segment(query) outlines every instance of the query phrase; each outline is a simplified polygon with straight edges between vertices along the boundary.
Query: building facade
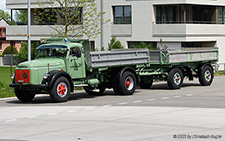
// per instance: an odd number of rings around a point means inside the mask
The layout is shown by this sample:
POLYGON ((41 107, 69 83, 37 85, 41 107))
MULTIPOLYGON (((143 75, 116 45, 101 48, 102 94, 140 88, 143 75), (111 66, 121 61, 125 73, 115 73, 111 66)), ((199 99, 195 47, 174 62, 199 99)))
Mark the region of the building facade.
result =
MULTIPOLYGON (((97 0, 99 10, 102 9, 106 14, 102 17, 105 19, 109 19, 112 21, 103 25, 102 32, 94 41, 95 47, 100 50, 102 46, 107 48, 112 36, 116 36, 126 48, 131 48, 132 46, 136 46, 143 42, 157 48, 161 48, 162 46, 166 46, 170 49, 175 49, 197 47, 219 47, 220 55, 219 54, 219 63, 225 63, 225 0, 97 0)), ((17 26, 11 26, 7 27, 7 40, 26 40, 27 29, 27 25, 19 25, 17 26)), ((38 40, 44 37, 50 37, 54 30, 45 25, 35 25, 34 22, 31 28, 31 40, 38 40)), ((14 0, 6 0, 6 8, 15 10, 27 8, 27 0, 22 0, 18 1, 14 0)), ((40 8, 35 0, 31 0, 31 8, 40 8)))
POLYGON ((11 42, 13 46, 16 47, 16 48, 19 53, 21 46, 21 42, 19 41, 14 41, 6 40, 6 29, 9 25, 4 19, 0 19, 0 56, 9 45, 10 47, 11 42))

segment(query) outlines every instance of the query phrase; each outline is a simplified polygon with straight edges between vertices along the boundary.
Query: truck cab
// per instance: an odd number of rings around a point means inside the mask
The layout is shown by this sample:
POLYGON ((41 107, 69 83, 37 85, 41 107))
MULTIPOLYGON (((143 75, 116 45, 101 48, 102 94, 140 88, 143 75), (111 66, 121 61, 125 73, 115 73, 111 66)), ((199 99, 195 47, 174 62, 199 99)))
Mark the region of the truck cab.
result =
POLYGON ((35 94, 42 93, 50 93, 50 95, 54 101, 59 102, 67 100, 70 92, 73 91, 74 82, 81 84, 85 83, 86 73, 84 51, 82 43, 66 42, 62 39, 40 39, 43 44, 37 47, 37 58, 34 60, 23 62, 18 65, 15 70, 13 81, 10 85, 10 87, 15 88, 15 93, 18 99, 24 102, 29 102, 34 98, 35 94), (58 90, 52 91, 54 86, 58 90), (59 81, 61 83, 56 84, 55 81, 59 81))

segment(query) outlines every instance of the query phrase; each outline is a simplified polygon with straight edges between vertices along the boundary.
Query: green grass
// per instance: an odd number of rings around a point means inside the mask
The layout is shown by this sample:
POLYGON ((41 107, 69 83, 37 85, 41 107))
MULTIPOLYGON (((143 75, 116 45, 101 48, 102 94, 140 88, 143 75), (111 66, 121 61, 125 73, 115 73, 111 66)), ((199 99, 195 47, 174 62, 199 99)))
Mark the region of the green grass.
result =
POLYGON ((225 75, 225 72, 223 71, 218 71, 220 72, 216 72, 215 75, 216 76, 218 76, 225 75))
MULTIPOLYGON (((14 91, 14 89, 10 88, 9 85, 11 83, 11 79, 10 77, 11 73, 10 71, 10 67, 0 67, 0 98, 11 97, 15 96, 14 91)), ((14 74, 15 67, 14 68, 13 66, 12 71, 14 74)))

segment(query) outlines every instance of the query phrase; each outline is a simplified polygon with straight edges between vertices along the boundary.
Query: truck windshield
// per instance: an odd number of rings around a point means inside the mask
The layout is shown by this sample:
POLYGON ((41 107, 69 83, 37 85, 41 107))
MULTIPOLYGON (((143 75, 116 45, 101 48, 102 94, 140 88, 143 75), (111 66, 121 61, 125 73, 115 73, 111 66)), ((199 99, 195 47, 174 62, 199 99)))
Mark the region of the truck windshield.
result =
POLYGON ((66 57, 68 49, 64 46, 40 46, 42 47, 38 47, 37 50, 37 58, 44 57, 66 57))

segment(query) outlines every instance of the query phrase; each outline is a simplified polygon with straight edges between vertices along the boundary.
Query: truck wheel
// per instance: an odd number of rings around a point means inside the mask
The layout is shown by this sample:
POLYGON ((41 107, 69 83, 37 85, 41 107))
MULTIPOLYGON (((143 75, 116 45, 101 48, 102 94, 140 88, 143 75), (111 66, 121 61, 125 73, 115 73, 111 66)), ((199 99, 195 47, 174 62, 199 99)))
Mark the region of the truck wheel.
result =
POLYGON ((30 102, 35 96, 35 94, 33 94, 27 90, 25 89, 16 88, 15 91, 16 96, 20 101, 25 102, 30 102))
POLYGON ((167 83, 170 89, 180 89, 183 83, 183 75, 182 71, 178 68, 176 68, 172 69, 169 73, 167 83))
POLYGON ((128 95, 132 95, 134 92, 136 88, 136 79, 133 73, 132 73, 128 71, 124 73, 123 73, 122 77, 120 81, 119 88, 119 92, 121 92, 121 94, 128 95))
POLYGON ((67 101, 70 95, 71 87, 69 82, 67 78, 63 77, 59 77, 55 82, 50 93, 50 97, 51 97, 53 101, 58 102, 63 102, 67 101))
POLYGON ((140 88, 143 89, 148 89, 152 86, 153 80, 152 78, 148 77, 141 77, 141 81, 139 83, 140 88))
POLYGON ((84 87, 84 89, 86 92, 87 93, 91 95, 102 95, 105 91, 106 87, 104 86, 99 86, 97 89, 93 89, 88 87, 84 87))
POLYGON ((214 77, 213 71, 211 67, 207 65, 208 66, 206 66, 200 71, 199 80, 200 84, 203 86, 207 86, 211 85, 212 82, 214 77))

